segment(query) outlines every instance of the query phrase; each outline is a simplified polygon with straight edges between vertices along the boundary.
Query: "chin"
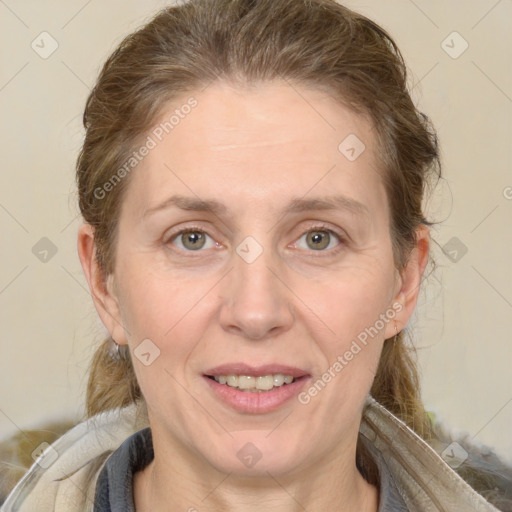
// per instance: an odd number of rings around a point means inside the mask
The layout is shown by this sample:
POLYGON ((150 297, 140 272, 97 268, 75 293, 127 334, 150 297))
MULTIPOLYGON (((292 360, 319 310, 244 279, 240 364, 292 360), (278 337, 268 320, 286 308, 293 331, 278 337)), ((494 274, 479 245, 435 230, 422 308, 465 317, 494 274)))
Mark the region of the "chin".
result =
POLYGON ((219 471, 242 477, 249 477, 253 478, 259 476, 268 477, 268 472, 275 476, 293 471, 302 461, 304 454, 304 449, 293 443, 287 442, 282 435, 275 435, 270 428, 263 430, 247 430, 230 432, 230 446, 220 447, 219 453, 212 457, 211 464, 219 471))

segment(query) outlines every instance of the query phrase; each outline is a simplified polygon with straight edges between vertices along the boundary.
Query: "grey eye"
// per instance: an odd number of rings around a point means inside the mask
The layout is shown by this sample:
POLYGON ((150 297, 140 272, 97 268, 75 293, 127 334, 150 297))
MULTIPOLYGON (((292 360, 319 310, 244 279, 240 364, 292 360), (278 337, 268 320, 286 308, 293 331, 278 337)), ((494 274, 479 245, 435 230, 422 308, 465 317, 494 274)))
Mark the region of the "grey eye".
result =
MULTIPOLYGON (((190 230, 185 230, 178 233, 176 235, 173 239, 172 243, 177 246, 181 249, 188 251, 197 251, 203 248, 208 248, 206 245, 207 241, 207 237, 210 238, 205 232, 198 230, 190 230)), ((209 247, 214 247, 213 239, 209 247)))
POLYGON ((307 245, 306 249, 317 251, 322 251, 328 248, 332 248, 336 246, 336 241, 340 241, 339 237, 333 232, 329 230, 321 229, 313 229, 302 235, 299 240, 305 239, 307 245))
POLYGON ((315 250, 324 249, 329 246, 330 238, 330 234, 326 232, 318 231, 312 231, 306 235, 307 244, 315 250))

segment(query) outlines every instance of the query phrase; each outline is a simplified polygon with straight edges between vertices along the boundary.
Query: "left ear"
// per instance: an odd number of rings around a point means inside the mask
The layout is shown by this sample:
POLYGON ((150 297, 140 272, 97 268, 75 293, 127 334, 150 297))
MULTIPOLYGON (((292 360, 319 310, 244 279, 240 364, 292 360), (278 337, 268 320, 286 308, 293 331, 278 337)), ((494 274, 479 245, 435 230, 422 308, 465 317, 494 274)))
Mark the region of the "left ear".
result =
POLYGON ((405 267, 399 274, 397 281, 397 291, 390 306, 396 311, 396 315, 393 321, 388 322, 386 327, 385 338, 392 338, 396 333, 395 328, 395 324, 399 332, 404 329, 413 313, 416 306, 423 274, 428 261, 430 242, 430 228, 422 223, 416 230, 416 243, 410 254, 409 258, 405 267))

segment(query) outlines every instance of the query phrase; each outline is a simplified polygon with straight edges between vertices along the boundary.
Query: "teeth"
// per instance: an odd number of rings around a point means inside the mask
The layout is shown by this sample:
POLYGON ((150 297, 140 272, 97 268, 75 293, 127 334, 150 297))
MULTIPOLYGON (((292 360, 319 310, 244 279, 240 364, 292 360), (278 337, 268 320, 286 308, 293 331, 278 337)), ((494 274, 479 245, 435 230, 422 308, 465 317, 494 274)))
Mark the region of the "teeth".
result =
POLYGON ((233 375, 230 375, 226 377, 226 382, 228 386, 233 387, 237 387, 238 385, 238 377, 233 375))
POLYGON ((291 384, 294 380, 293 376, 280 374, 272 374, 270 375, 258 376, 258 377, 242 375, 229 375, 215 376, 214 378, 218 383, 227 385, 231 387, 238 388, 239 390, 251 392, 268 391, 276 387, 280 387, 286 384, 291 384))
POLYGON ((273 385, 277 387, 280 386, 282 386, 284 383, 284 379, 285 379, 284 375, 280 374, 277 374, 273 376, 273 385))

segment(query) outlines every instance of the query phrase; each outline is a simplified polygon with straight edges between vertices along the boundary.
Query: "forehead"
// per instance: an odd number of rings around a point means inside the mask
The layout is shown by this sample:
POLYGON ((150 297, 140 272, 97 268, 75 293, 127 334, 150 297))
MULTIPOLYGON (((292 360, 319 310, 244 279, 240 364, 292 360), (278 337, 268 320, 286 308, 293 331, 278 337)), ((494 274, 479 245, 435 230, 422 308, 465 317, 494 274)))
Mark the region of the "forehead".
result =
POLYGON ((132 200, 143 210, 173 194, 215 197, 244 201, 249 193, 253 202, 266 202, 270 197, 277 201, 310 193, 316 197, 336 189, 349 192, 363 201, 378 203, 383 190, 379 171, 377 167, 375 140, 370 122, 319 90, 307 89, 284 82, 266 83, 248 88, 235 87, 223 82, 217 82, 208 86, 205 90, 183 95, 166 106, 148 134, 155 145, 137 167, 132 177, 132 200))
POLYGON ((283 151, 288 143, 293 143, 296 152, 298 142, 306 149, 319 149, 312 154, 327 150, 327 155, 337 155, 339 142, 348 135, 357 133, 371 151, 373 139, 370 122, 361 116, 356 114, 324 92, 314 89, 308 89, 286 82, 263 83, 246 88, 236 87, 224 82, 215 82, 202 91, 175 99, 161 115, 155 124, 164 128, 166 121, 170 120, 174 112, 183 108, 192 95, 198 104, 186 115, 182 115, 168 133, 162 134, 164 138, 173 138, 175 143, 193 152, 206 146, 220 156, 236 154, 237 150, 260 152, 263 147, 267 151, 283 151))

